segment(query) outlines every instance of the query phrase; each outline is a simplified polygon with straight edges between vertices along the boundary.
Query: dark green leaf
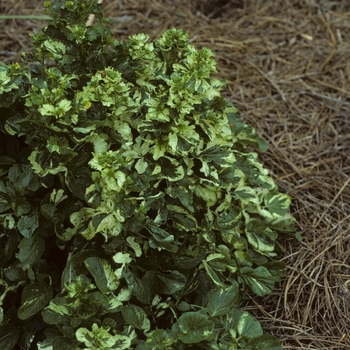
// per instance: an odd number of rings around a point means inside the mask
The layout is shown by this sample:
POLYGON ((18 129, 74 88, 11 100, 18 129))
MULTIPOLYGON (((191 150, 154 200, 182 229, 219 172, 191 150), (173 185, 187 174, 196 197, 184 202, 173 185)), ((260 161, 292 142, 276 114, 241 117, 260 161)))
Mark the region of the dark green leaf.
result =
POLYGON ((184 176, 184 170, 182 166, 174 159, 172 159, 168 157, 160 157, 157 162, 160 167, 161 167, 162 171, 162 175, 167 179, 172 182, 173 181, 177 181, 181 180, 184 176))
POLYGON ((89 257, 84 261, 85 265, 89 271, 93 276, 96 284, 98 288, 99 288, 101 292, 105 293, 116 290, 119 285, 119 281, 115 275, 113 270, 111 266, 107 260, 96 257, 89 257))
POLYGON ((56 205, 52 204, 43 204, 42 206, 41 204, 40 210, 43 216, 49 220, 53 222, 57 222, 61 220, 62 219, 62 215, 57 211, 57 209, 56 205))
POLYGON ((12 234, 8 235, 8 240, 5 245, 4 250, 5 256, 9 259, 10 259, 15 250, 18 248, 18 240, 19 242, 18 235, 16 234, 12 234))
POLYGON ((23 271, 20 269, 14 266, 9 266, 11 267, 6 268, 4 272, 5 277, 10 281, 15 282, 15 281, 19 281, 22 277, 23 279, 23 271))
POLYGON ((157 274, 157 277, 159 281, 159 285, 161 289, 164 294, 172 294, 179 290, 183 288, 186 282, 186 277, 177 271, 175 269, 174 271, 170 271, 167 273, 157 274))
POLYGON ((8 173, 9 179, 14 183, 17 188, 22 189, 22 188, 27 189, 34 191, 38 190, 39 187, 40 189, 40 182, 39 182, 37 177, 34 173, 32 169, 29 165, 16 164, 11 167, 11 168, 8 173))
POLYGON ((76 196, 80 199, 83 200, 85 199, 85 194, 86 188, 92 184, 91 172, 88 168, 84 167, 80 168, 81 169, 74 168, 71 170, 69 169, 66 174, 65 181, 66 179, 66 184, 70 191, 76 196))
POLYGON ((14 203, 14 207, 15 215, 18 217, 23 216, 21 215, 28 214, 31 210, 31 206, 26 199, 22 198, 16 198, 15 202, 14 203))
POLYGON ((18 258, 23 264, 31 264, 37 261, 41 257, 45 250, 45 242, 43 238, 39 236, 33 236, 29 238, 23 238, 19 245, 19 249, 18 258))
POLYGON ((38 213, 36 211, 32 211, 30 214, 24 215, 18 220, 18 224, 17 225, 18 229, 23 236, 27 238, 30 238, 38 227, 39 227, 38 213))
POLYGON ((52 343, 52 350, 72 350, 76 349, 76 344, 72 344, 72 339, 68 339, 64 337, 60 336, 60 337, 55 338, 52 343))
POLYGON ((147 331, 150 329, 150 325, 151 325, 146 313, 145 313, 144 309, 136 305, 132 304, 126 306, 121 310, 122 312, 123 317, 126 323, 131 325, 137 329, 147 331))
POLYGON ((52 298, 53 292, 52 288, 44 283, 40 282, 35 282, 31 284, 26 286, 25 286, 22 292, 21 301, 21 305, 18 311, 18 316, 21 320, 25 320, 36 314, 46 306, 52 298))
POLYGON ((2 192, 0 192, 0 213, 7 211, 10 207, 11 209, 12 200, 10 196, 6 193, 2 192))
POLYGON ((151 224, 146 227, 151 234, 153 238, 150 242, 151 247, 153 244, 154 248, 162 248, 174 253, 176 252, 178 248, 176 244, 174 244, 174 236, 165 230, 154 225, 151 224))
POLYGON ((11 324, 3 324, 1 325, 0 326, 0 346, 1 350, 10 350, 14 349, 15 346, 19 337, 19 332, 18 328, 11 324))

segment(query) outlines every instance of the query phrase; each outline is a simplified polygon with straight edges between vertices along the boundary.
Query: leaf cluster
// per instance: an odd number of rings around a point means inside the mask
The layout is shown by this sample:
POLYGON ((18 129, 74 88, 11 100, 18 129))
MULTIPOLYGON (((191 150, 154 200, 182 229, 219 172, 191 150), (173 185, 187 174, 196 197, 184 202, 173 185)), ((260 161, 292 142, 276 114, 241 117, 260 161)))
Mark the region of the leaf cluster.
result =
POLYGON ((294 232, 294 218, 289 214, 290 196, 278 192, 277 186, 257 158, 254 148, 266 151, 267 145, 250 126, 243 123, 236 108, 220 95, 225 83, 211 77, 216 68, 212 52, 206 48, 197 50, 189 44, 188 35, 181 30, 167 30, 153 43, 146 34, 133 35, 124 44, 112 38, 107 19, 103 18, 101 5, 93 0, 58 0, 43 3, 52 19, 47 27, 33 37, 33 55, 23 55, 24 63, 0 67, 0 348, 10 350, 18 344, 26 349, 56 350, 67 349, 213 349, 280 350, 279 339, 263 334, 260 324, 248 313, 239 310, 240 301, 250 295, 263 296, 269 294, 283 275, 285 266, 278 258, 282 251, 277 241, 279 235, 294 232), (86 27, 85 22, 89 13, 94 13, 99 22, 93 27, 86 27))

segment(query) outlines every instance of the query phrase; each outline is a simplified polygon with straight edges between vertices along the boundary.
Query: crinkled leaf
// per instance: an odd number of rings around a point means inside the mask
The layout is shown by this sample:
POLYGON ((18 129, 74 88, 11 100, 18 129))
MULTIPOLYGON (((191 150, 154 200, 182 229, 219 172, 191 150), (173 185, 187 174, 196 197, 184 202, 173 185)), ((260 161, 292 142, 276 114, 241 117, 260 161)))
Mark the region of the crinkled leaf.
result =
POLYGON ((18 310, 18 316, 21 320, 25 320, 29 318, 37 313, 41 310, 48 304, 52 297, 53 293, 52 287, 47 285, 42 282, 35 282, 24 287, 21 298, 21 304, 18 310))

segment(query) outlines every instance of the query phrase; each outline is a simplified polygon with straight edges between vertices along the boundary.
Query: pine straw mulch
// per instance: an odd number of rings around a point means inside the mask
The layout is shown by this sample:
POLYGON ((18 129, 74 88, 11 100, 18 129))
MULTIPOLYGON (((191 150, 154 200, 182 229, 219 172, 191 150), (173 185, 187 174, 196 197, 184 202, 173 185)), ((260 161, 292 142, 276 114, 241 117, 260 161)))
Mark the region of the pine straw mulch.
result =
MULTIPOLYGON (((293 197, 292 212, 298 220, 298 229, 304 238, 301 244, 292 237, 286 237, 282 243, 285 248, 285 261, 288 267, 286 276, 271 295, 262 299, 252 299, 244 307, 258 317, 265 331, 278 336, 282 341, 285 349, 350 349, 350 184, 350 123, 349 119, 350 99, 350 1, 302 0, 270 1, 254 0, 189 1, 185 0, 104 0, 105 14, 113 20, 113 32, 118 40, 124 40, 133 33, 146 32, 155 40, 164 29, 173 27, 182 28, 190 34, 191 40, 197 48, 205 46, 213 50, 217 59, 217 75, 227 80, 225 96, 239 108, 245 121, 255 126, 257 132, 269 142, 270 148, 260 159, 270 171, 282 191, 293 197)), ((40 20, 0 20, 0 60, 7 62, 19 60, 19 54, 30 46, 29 33, 36 32, 45 24, 40 20)), ((41 14, 41 0, 6 0, 0 2, 0 14, 41 14)))

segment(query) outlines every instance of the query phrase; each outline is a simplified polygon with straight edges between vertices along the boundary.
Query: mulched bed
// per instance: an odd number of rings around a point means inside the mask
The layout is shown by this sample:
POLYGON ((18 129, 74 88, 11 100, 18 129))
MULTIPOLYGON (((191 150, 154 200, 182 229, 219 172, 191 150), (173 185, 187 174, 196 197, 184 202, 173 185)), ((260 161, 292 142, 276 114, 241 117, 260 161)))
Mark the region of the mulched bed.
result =
MULTIPOLYGON (((245 122, 254 125, 258 133, 268 141, 270 149, 259 157, 277 182, 282 192, 288 193, 293 197, 292 212, 298 220, 298 230, 304 238, 300 244, 294 237, 285 237, 281 242, 285 249, 285 261, 288 267, 286 276, 271 295, 263 299, 252 299, 242 306, 257 316, 265 331, 279 337, 286 349, 344 350, 350 348, 350 120, 350 1, 298 0, 277 1, 261 0, 197 0, 104 0, 105 14, 113 20, 112 30, 116 38, 122 41, 132 34, 143 32, 156 39, 164 29, 173 27, 182 28, 189 33, 192 43, 198 48, 205 46, 212 49, 217 58, 217 76, 227 80, 227 86, 223 94, 240 110, 245 122)), ((29 51, 30 45, 29 33, 36 33, 46 22, 37 20, 13 19, 0 21, 0 60, 7 63, 19 60, 21 51, 29 51)), ((0 14, 41 14, 43 0, 7 0, 0 2, 0 14)))

